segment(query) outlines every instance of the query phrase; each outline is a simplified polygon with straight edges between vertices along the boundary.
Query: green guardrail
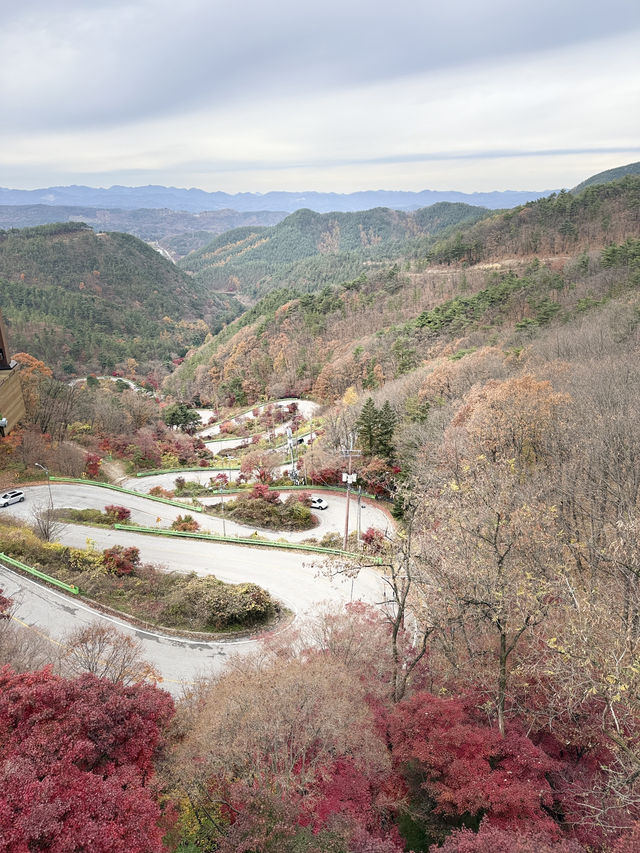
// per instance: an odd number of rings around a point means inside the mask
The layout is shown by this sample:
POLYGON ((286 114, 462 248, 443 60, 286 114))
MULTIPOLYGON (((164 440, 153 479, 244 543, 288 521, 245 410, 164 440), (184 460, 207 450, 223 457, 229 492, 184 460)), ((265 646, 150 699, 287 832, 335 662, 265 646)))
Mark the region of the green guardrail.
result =
MULTIPOLYGON (((363 555, 338 549, 326 548, 307 544, 287 543, 265 540, 261 540, 248 537, 227 537, 215 534, 171 530, 156 528, 147 528, 120 524, 116 523, 113 528, 120 530, 166 536, 184 538, 198 539, 233 544, 241 544, 288 550, 295 550, 334 555, 352 558, 357 558, 363 555)), ((377 563, 381 564, 381 558, 374 558, 377 563)))
POLYGON ((12 566, 20 569, 38 578, 46 581, 62 589, 75 595, 79 594, 79 587, 67 584, 49 575, 12 558, 5 554, 0 552, 0 562, 5 562, 12 566))
POLYGON ((87 485, 103 488, 165 504, 192 511, 200 512, 204 511, 201 507, 184 503, 168 498, 151 495, 111 484, 82 479, 68 478, 53 476, 49 479, 53 482, 87 485))
MULTIPOLYGON (((298 491, 316 492, 317 491, 338 492, 346 494, 347 490, 345 487, 333 486, 293 485, 272 485, 268 486, 268 491, 277 491, 281 492, 298 491)), ((249 483, 243 488, 238 487, 234 488, 216 489, 210 494, 195 496, 198 497, 214 497, 219 495, 244 494, 251 490, 257 483, 249 483)), ((371 493, 362 492, 360 496, 380 503, 380 499, 371 493)), ((353 499, 358 497, 358 492, 351 489, 350 494, 353 499)))
POLYGON ((181 473, 196 472, 205 472, 209 471, 216 472, 231 470, 240 470, 241 465, 227 465, 223 466, 195 466, 173 469, 154 469, 137 472, 135 476, 139 478, 163 474, 173 474, 180 475, 181 473))

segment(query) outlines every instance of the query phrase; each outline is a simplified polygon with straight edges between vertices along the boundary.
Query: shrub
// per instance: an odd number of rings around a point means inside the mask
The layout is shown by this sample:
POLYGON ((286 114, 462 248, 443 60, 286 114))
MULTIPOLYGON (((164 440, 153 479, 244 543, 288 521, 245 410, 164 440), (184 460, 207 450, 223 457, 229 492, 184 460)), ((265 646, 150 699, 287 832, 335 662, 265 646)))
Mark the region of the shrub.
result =
POLYGON ((135 569, 140 565, 140 558, 139 549, 135 547, 129 547, 127 548, 117 545, 109 549, 103 550, 103 559, 106 569, 110 572, 119 576, 131 575, 135 573, 135 569))
POLYGON ((190 532, 194 532, 200 529, 200 525, 191 515, 185 514, 184 516, 178 515, 171 525, 171 529, 179 531, 190 532))
POLYGON ((189 625, 211 631, 248 626, 265 621, 277 610, 277 606, 266 591, 254 584, 248 583, 237 585, 224 584, 212 575, 202 578, 192 574, 187 577, 184 584, 179 587, 171 594, 160 615, 160 622, 170 627, 174 625, 189 625))
POLYGON ((275 504, 279 503, 280 493, 276 491, 270 491, 267 485, 262 483, 260 483, 255 485, 248 497, 253 500, 262 500, 268 503, 275 504))
POLYGON ((172 498, 175 492, 169 491, 158 485, 153 487, 149 490, 149 494, 156 497, 172 498))
POLYGON ((164 452, 161 457, 161 464, 162 468, 170 469, 179 467, 180 461, 177 455, 173 453, 169 452, 164 452))
POLYGON ((60 515, 72 522, 77 522, 91 524, 104 524, 105 519, 101 511, 97 509, 88 508, 84 509, 74 509, 61 510, 60 515))
POLYGON ((362 534, 362 540, 367 550, 373 553, 379 553, 382 549, 384 542, 384 534, 380 530, 370 527, 362 534))
POLYGON ((130 520, 131 512, 127 507, 116 505, 107 505, 104 509, 105 514, 110 522, 114 523, 119 522, 124 522, 130 520))
POLYGON ((97 477, 100 469, 102 459, 96 454, 92 453, 88 453, 85 460, 85 472, 87 476, 93 478, 97 477))

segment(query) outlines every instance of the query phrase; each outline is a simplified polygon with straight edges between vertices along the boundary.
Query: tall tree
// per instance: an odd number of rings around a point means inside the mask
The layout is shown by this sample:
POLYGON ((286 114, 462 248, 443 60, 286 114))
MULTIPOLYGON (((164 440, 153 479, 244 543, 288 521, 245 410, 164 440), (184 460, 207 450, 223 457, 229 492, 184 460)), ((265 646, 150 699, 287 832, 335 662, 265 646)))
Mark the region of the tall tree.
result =
POLYGON ((369 397, 365 403, 356 422, 356 426, 358 437, 366 453, 370 455, 374 455, 378 444, 379 418, 379 413, 375 405, 372 397, 369 397))

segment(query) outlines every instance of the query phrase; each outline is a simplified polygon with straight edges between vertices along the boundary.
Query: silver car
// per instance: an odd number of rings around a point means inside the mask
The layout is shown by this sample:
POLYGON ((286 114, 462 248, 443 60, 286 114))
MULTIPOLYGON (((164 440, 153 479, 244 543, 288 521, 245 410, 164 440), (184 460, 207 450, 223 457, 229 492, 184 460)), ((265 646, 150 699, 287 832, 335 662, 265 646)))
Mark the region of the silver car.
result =
POLYGON ((1 495, 0 496, 0 507, 7 507, 8 505, 24 501, 25 497, 23 491, 17 490, 11 490, 1 495))

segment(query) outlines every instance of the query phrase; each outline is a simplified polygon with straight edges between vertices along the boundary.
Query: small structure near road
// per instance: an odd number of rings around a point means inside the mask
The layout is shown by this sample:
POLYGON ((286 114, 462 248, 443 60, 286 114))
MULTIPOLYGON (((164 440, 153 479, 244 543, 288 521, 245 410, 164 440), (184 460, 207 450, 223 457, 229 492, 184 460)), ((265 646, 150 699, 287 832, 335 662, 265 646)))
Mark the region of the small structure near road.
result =
POLYGON ((26 411, 20 382, 16 368, 18 363, 10 358, 6 332, 2 316, 0 313, 0 436, 4 437, 25 417, 26 411))

